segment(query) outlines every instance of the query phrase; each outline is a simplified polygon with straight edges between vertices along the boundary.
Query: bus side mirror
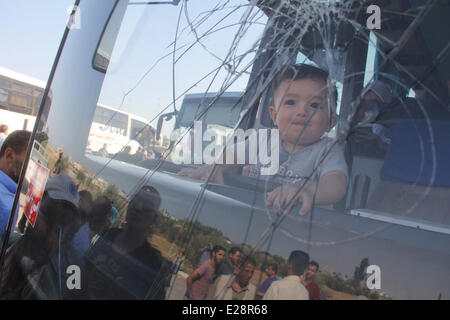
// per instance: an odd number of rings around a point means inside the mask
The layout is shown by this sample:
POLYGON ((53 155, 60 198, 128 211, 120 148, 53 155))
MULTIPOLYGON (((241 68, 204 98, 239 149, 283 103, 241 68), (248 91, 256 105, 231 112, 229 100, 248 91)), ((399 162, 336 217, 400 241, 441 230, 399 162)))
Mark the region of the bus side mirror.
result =
POLYGON ((176 111, 168 113, 166 113, 161 115, 158 120, 156 132, 156 140, 158 140, 159 141, 161 137, 161 133, 162 125, 164 120, 168 121, 171 120, 172 116, 176 116, 178 112, 176 111))

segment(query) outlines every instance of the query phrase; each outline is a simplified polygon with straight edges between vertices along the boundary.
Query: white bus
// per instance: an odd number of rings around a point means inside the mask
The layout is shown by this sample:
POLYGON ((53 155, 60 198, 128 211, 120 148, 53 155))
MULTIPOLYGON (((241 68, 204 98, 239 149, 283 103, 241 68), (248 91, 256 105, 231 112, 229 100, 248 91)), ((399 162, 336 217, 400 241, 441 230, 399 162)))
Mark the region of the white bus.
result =
POLYGON ((46 82, 2 67, 0 67, 0 123, 8 125, 9 132, 23 129, 32 131, 45 88, 46 82))
POLYGON ((94 118, 90 129, 87 147, 86 148, 88 153, 96 153, 105 146, 109 154, 115 154, 119 152, 126 146, 130 146, 132 155, 136 152, 139 147, 147 147, 154 144, 154 129, 145 118, 98 103, 94 114, 94 118))

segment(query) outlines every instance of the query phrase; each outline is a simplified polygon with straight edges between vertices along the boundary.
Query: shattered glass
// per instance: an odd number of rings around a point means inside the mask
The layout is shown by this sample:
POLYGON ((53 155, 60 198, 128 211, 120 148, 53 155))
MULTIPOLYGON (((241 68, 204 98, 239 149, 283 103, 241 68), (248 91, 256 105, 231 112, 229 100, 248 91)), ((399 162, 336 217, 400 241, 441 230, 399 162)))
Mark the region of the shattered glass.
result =
MULTIPOLYGON (((162 197, 160 225, 153 226, 149 240, 171 265, 173 275, 160 279, 148 289, 133 285, 137 278, 118 284, 134 298, 150 298, 164 286, 166 299, 184 299, 185 278, 196 269, 201 249, 212 239, 223 247, 239 246, 245 255, 254 257, 259 265, 251 283, 259 286, 265 278, 264 266, 273 261, 284 267, 292 250, 302 250, 321 264, 321 288, 331 287, 338 299, 340 293, 377 298, 437 298, 441 293, 448 299, 450 290, 448 263, 450 254, 447 241, 450 234, 450 188, 448 140, 450 136, 448 31, 449 2, 443 1, 344 1, 258 0, 188 1, 166 4, 119 1, 116 10, 124 10, 124 18, 110 19, 96 49, 92 67, 105 76, 89 125, 82 154, 71 156, 85 170, 78 177, 81 188, 89 190, 93 181, 117 196, 114 205, 124 222, 130 202, 145 184, 155 187, 162 197), (383 286, 369 291, 354 269, 366 257, 382 269, 383 286), (316 75, 297 78, 297 71, 278 83, 278 76, 296 65, 305 65, 325 70, 326 80, 316 75), (262 150, 267 152, 265 160, 274 161, 279 154, 283 170, 267 176, 261 175, 262 150), (321 85, 306 97, 289 95, 300 84, 321 85), (304 152, 319 153, 302 176, 304 152), (430 277, 427 287, 415 277, 427 267, 430 277), (308 141, 318 121, 322 127, 320 137, 308 141), (283 103, 290 100, 302 101, 295 111, 283 103), (288 122, 280 123, 284 108, 293 114, 288 122), (237 138, 236 153, 230 158, 227 152, 237 138), (246 163, 227 165, 242 156, 246 163), (324 148, 311 150, 320 138, 324 148), (290 132, 296 132, 295 139, 286 144, 290 132)), ((50 135, 49 144, 53 148, 69 144, 57 139, 59 124, 50 117, 44 128, 50 135)), ((117 255, 100 237, 96 251, 117 255)), ((87 251, 87 256, 95 260, 97 252, 87 251)), ((96 291, 94 298, 105 298, 96 291)))

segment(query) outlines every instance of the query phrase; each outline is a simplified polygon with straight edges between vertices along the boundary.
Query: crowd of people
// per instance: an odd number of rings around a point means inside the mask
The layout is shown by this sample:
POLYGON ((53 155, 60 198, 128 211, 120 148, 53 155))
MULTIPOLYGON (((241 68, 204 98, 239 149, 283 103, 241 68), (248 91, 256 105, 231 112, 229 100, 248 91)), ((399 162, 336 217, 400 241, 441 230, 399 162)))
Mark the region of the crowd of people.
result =
POLYGON ((149 244, 148 239, 150 227, 157 222, 161 199, 157 190, 150 186, 144 186, 131 198, 127 208, 123 226, 114 223, 112 211, 113 205, 109 199, 102 195, 93 200, 92 195, 87 190, 78 190, 73 180, 63 172, 50 178, 47 183, 39 209, 39 216, 34 227, 27 227, 22 236, 9 245, 5 255, 4 268, 0 282, 0 298, 5 299, 165 299, 165 289, 169 285, 172 265, 159 251, 149 244), (77 266, 81 269, 79 290, 71 290, 65 285, 70 275, 65 272, 69 266, 77 266))
MULTIPOLYGON (((123 223, 120 227, 120 216, 112 201, 103 194, 95 198, 88 190, 79 190, 74 181, 56 163, 46 184, 39 207, 38 217, 34 226, 30 225, 24 215, 18 225, 17 221, 19 210, 15 211, 13 222, 9 222, 20 175, 31 136, 31 132, 24 130, 16 130, 5 137, 0 150, 0 234, 2 245, 7 247, 4 259, 4 267, 0 281, 0 299, 165 299, 165 288, 169 285, 172 265, 159 251, 151 246, 147 240, 151 226, 157 222, 161 200, 159 192, 154 188, 147 185, 142 187, 130 198, 123 223), (69 276, 66 271, 69 266, 81 267, 80 290, 71 290, 65 285, 69 276), (5 237, 10 224, 10 236, 5 237)), ((58 159, 61 162, 62 151, 58 159)))
POLYGON ((138 147, 134 153, 132 153, 132 146, 125 146, 122 150, 117 153, 113 154, 109 153, 107 144, 104 144, 102 148, 98 150, 95 154, 102 157, 113 158, 113 159, 130 163, 137 164, 147 159, 154 159, 161 155, 149 147, 145 148, 141 146, 138 147))
POLYGON ((292 251, 286 263, 285 278, 278 277, 278 265, 274 263, 268 264, 265 269, 266 278, 257 288, 251 281, 257 266, 256 261, 250 256, 242 256, 242 250, 238 247, 229 248, 228 255, 224 247, 218 245, 211 247, 209 243, 202 251, 209 254, 209 258, 201 263, 186 279, 186 289, 185 300, 313 300, 329 299, 333 296, 327 288, 325 296, 321 295, 319 287, 314 280, 320 266, 315 260, 310 260, 308 254, 300 250, 292 251))

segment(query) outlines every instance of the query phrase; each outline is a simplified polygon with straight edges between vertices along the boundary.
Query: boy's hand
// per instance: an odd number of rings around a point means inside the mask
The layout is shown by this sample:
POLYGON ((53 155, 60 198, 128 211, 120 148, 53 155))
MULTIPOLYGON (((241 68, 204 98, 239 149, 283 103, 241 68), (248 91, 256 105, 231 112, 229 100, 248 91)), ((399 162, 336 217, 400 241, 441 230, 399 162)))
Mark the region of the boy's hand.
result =
POLYGON ((278 210, 282 207, 290 203, 288 207, 287 206, 282 214, 288 214, 293 207, 300 201, 302 202, 302 207, 298 213, 302 216, 309 212, 313 204, 315 188, 315 184, 308 184, 304 186, 300 192, 299 191, 300 187, 293 185, 287 184, 279 187, 268 193, 266 203, 266 205, 271 206, 276 210, 278 210))
POLYGON ((300 281, 305 287, 307 283, 306 284, 306 279, 304 273, 301 277, 300 275, 300 281))
MULTIPOLYGON (((211 165, 207 165, 200 168, 194 169, 196 168, 184 168, 178 172, 178 175, 183 176, 189 177, 190 178, 199 180, 206 181, 209 175, 211 169, 211 165)), ((211 176, 210 182, 212 182, 220 184, 224 184, 223 170, 219 167, 216 167, 212 177, 211 176)))
POLYGON ((322 176, 319 182, 315 182, 307 184, 300 190, 300 187, 293 185, 283 185, 268 193, 267 198, 266 205, 271 206, 276 210, 278 210, 284 206, 289 205, 284 211, 283 214, 288 214, 295 204, 300 201, 302 202, 302 207, 299 213, 300 215, 304 215, 309 212, 314 202, 317 206, 318 204, 327 205, 334 204, 345 196, 347 189, 347 178, 346 174, 340 171, 330 171, 322 176))

